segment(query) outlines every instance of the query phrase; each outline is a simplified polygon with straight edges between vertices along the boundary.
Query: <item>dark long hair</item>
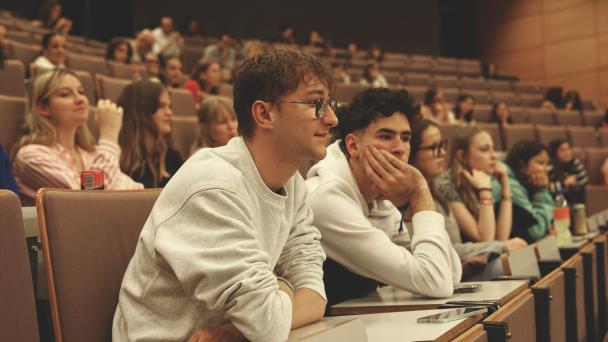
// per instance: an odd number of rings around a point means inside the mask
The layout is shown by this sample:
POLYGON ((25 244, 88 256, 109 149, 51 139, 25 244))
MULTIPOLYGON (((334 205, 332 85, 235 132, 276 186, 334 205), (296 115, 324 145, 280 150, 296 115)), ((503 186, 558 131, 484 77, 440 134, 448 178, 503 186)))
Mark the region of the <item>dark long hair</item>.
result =
POLYGON ((216 95, 219 94, 219 87, 209 87, 205 82, 200 79, 199 75, 202 73, 206 73, 210 67, 214 64, 220 64, 219 61, 213 60, 203 61, 198 64, 191 76, 191 79, 197 82, 202 90, 205 92, 216 95))
POLYGON ((112 61, 114 57, 114 51, 122 44, 126 44, 127 48, 127 59, 126 64, 130 64, 133 54, 133 50, 126 38, 122 38, 118 37, 120 38, 115 38, 111 40, 106 50, 106 52, 105 57, 106 61, 112 61))
POLYGON ((505 161, 521 184, 528 190, 530 197, 539 190, 530 184, 526 175, 521 170, 522 166, 527 165, 531 159, 539 154, 543 151, 547 151, 547 147, 540 143, 528 140, 520 140, 511 147, 508 152, 505 161))
POLYGON ((461 94, 457 99, 456 103, 453 109, 454 114, 456 118, 456 119, 460 119, 462 115, 465 122, 469 122, 472 121, 473 117, 473 110, 469 111, 470 112, 462 113, 461 111, 460 104, 465 101, 469 99, 470 99, 474 101, 474 97, 472 95, 468 94, 461 94))

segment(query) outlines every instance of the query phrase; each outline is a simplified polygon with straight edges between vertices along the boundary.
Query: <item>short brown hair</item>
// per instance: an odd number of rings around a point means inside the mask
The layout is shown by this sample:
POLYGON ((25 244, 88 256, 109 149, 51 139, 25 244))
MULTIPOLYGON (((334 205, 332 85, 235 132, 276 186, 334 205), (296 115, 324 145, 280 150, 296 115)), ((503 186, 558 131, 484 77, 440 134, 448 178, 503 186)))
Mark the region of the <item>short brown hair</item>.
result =
POLYGON ((252 138, 255 128, 255 124, 252 117, 251 109, 254 102, 260 100, 271 102, 278 100, 281 96, 296 90, 300 83, 316 80, 325 84, 331 90, 333 86, 333 78, 330 70, 323 64, 319 58, 309 53, 288 49, 277 49, 259 53, 245 60, 236 75, 233 92, 234 100, 234 107, 239 124, 238 129, 239 134, 245 138, 252 138))

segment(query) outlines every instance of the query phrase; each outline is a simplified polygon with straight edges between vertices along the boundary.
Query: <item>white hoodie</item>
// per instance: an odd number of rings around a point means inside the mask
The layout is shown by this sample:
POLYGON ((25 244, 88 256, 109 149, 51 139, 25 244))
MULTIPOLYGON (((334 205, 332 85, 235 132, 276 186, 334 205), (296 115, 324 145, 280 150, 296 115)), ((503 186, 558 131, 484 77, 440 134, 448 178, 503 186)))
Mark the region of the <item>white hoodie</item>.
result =
POLYGON ((460 259, 454 250, 444 226, 444 217, 435 211, 420 211, 413 216, 413 236, 411 240, 412 253, 390 239, 401 240, 405 237, 397 233, 401 222, 402 216, 398 209, 388 200, 373 201, 369 207, 364 199, 353 176, 346 158, 339 146, 339 140, 328 147, 326 158, 312 167, 307 174, 308 200, 314 214, 313 225, 319 229, 322 235, 321 242, 327 256, 358 275, 376 280, 382 283, 430 297, 447 297, 453 295, 453 285, 459 282, 462 271, 460 259))

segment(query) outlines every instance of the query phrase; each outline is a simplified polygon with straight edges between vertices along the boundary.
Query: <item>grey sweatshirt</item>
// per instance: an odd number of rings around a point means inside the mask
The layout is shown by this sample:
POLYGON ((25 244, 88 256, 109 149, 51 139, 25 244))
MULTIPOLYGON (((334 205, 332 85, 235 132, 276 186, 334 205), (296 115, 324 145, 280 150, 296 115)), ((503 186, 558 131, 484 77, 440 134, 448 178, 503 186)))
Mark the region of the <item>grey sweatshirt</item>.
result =
POLYGON ((322 276, 322 266, 325 256, 319 241, 319 231, 312 226, 312 213, 306 202, 306 185, 297 172, 286 183, 281 194, 274 193, 263 182, 242 138, 234 138, 224 147, 213 149, 202 149, 190 158, 172 178, 160 195, 142 231, 133 257, 125 273, 113 322, 113 341, 185 341, 195 329, 213 327, 230 321, 250 341, 286 341, 291 326, 292 306, 288 295, 278 290, 277 275, 283 277, 296 288, 306 287, 315 291, 325 298, 322 276))

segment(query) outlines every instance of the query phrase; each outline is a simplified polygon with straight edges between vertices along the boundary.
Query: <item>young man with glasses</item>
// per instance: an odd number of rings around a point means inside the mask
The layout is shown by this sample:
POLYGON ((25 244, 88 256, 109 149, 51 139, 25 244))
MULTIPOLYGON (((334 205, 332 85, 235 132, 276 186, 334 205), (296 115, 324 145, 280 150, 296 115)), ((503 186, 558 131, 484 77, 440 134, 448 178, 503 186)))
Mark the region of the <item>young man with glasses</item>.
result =
POLYGON ((322 276, 322 266, 325 256, 319 241, 320 233, 312 224, 312 212, 306 202, 306 184, 296 171, 299 164, 306 160, 319 160, 325 157, 329 131, 337 122, 329 94, 332 84, 331 74, 316 56, 296 51, 276 50, 256 55, 245 61, 235 78, 234 105, 238 120, 240 137, 233 138, 225 147, 203 149, 192 156, 173 177, 160 195, 143 229, 134 255, 124 277, 113 325, 114 341, 160 340, 183 341, 190 337, 195 341, 216 340, 286 341, 290 330, 322 318, 326 302, 322 276))
POLYGON ((405 90, 394 91, 384 88, 367 90, 357 95, 350 105, 339 109, 340 122, 336 134, 338 140, 328 147, 328 156, 308 171, 309 202, 314 212, 314 225, 320 230, 323 237, 321 241, 328 258, 324 265, 324 279, 328 300, 328 306, 351 298, 364 296, 382 283, 431 297, 449 297, 453 292, 453 285, 460 280, 461 266, 458 256, 452 248, 444 226, 444 217, 436 212, 430 191, 422 174, 407 163, 411 133, 410 125, 418 118, 420 107, 405 90), (409 239, 407 231, 403 229, 403 215, 411 212, 413 223, 412 252, 397 244, 398 239, 409 239))

